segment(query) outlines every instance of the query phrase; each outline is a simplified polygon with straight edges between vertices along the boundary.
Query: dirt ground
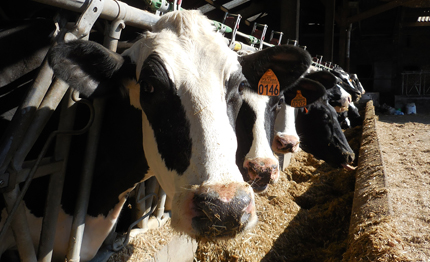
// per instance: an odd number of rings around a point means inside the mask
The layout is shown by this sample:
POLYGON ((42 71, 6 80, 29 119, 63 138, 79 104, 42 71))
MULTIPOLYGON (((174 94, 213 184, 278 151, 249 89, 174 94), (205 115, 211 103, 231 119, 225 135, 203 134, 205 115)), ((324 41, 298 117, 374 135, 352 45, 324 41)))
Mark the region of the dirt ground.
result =
POLYGON ((387 184, 390 194, 392 209, 392 218, 389 223, 394 229, 401 241, 404 254, 409 261, 430 261, 430 114, 396 116, 390 115, 380 115, 376 125, 383 159, 387 176, 387 184))
MULTIPOLYGON (((258 212, 259 222, 255 229, 245 233, 233 240, 216 242, 199 242, 194 261, 323 261, 415 261, 430 262, 430 115, 414 115, 394 116, 380 115, 376 124, 387 180, 387 188, 390 198, 390 215, 384 218, 382 223, 375 225, 381 245, 372 243, 370 247, 373 257, 347 256, 352 204, 354 196, 356 171, 350 171, 335 169, 303 152, 296 154, 276 185, 271 186, 267 192, 256 196, 256 205, 258 212)), ((169 227, 150 233, 144 241, 138 238, 132 241, 123 256, 119 254, 109 261, 142 261, 143 257, 152 257, 147 253, 155 250, 157 245, 173 233, 169 227)), ((358 154, 361 140, 361 126, 345 132, 353 150, 358 154)), ((370 238, 375 238, 370 231, 370 238)), ((356 247, 360 254, 361 247, 356 247)))

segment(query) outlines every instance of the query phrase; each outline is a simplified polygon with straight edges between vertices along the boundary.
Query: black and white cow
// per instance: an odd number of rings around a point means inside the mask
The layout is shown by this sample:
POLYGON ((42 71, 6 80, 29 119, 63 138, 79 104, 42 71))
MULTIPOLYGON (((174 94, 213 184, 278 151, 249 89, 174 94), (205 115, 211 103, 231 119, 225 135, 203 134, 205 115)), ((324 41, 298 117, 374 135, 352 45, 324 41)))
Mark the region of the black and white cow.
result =
MULTIPOLYGON (((298 110, 296 121, 296 129, 301 139, 300 146, 304 151, 310 153, 319 159, 323 160, 333 167, 343 167, 347 169, 354 169, 351 165, 355 156, 342 130, 337 118, 338 116, 336 110, 329 104, 329 93, 318 101, 298 110)), ((337 83, 337 79, 331 74, 327 72, 322 71, 305 76, 320 82, 328 90, 337 83)))
MULTIPOLYGON (((259 80, 270 68, 278 78, 282 90, 291 86, 306 70, 311 60, 307 52, 291 46, 279 46, 264 50, 260 55, 239 61, 233 51, 223 44, 222 37, 212 29, 211 22, 198 11, 183 11, 164 14, 150 32, 121 55, 116 54, 95 43, 86 41, 75 41, 56 45, 50 52, 49 61, 57 77, 63 80, 88 97, 109 96, 101 140, 87 215, 81 261, 86 261, 92 258, 115 223, 129 192, 141 181, 150 176, 155 175, 168 196, 173 199, 171 227, 192 237, 213 239, 233 237, 256 224, 257 220, 252 187, 243 178, 236 164, 237 141, 235 131, 235 122, 242 104, 242 93, 244 88, 258 88, 259 80), (125 87, 126 98, 120 97, 121 85, 125 87)), ((56 236, 54 255, 57 259, 63 259, 69 236, 76 191, 73 185, 79 165, 70 160, 56 236)), ((43 206, 32 197, 41 189, 31 186, 25 200, 35 245, 37 245, 43 206)), ((0 253, 13 246, 13 237, 10 231, 6 243, 1 245, 0 253)), ((4 223, 5 213, 1 214, 0 226, 4 223)), ((83 154, 77 152, 70 155, 82 158, 83 154)))
MULTIPOLYGON (((274 155, 271 146, 274 140, 274 130, 276 115, 284 103, 282 97, 273 96, 271 97, 258 94, 254 90, 245 88, 243 92, 243 104, 239 112, 236 124, 236 131, 238 142, 238 148, 236 156, 237 160, 237 164, 244 178, 244 180, 251 184, 255 192, 262 192, 267 188, 268 184, 275 183, 279 177, 279 162, 278 157, 274 155)), ((295 95, 298 91, 307 94, 310 103, 316 100, 325 93, 325 89, 317 82, 308 79, 302 78, 296 84, 284 92, 295 95)))
MULTIPOLYGON (((275 153, 279 154, 292 153, 297 151, 292 149, 292 144, 282 143, 275 143, 275 139, 279 141, 284 137, 288 135, 278 130, 290 130, 291 141, 295 141, 295 133, 299 138, 298 144, 304 151, 313 155, 317 158, 325 161, 333 167, 343 167, 349 169, 353 168, 350 165, 354 158, 354 154, 347 141, 337 120, 337 113, 329 103, 326 94, 317 101, 300 108, 294 108, 286 106, 285 109, 280 111, 277 117, 278 124, 276 132, 276 136, 272 147, 275 153)), ((333 75, 325 71, 319 71, 304 76, 319 82, 328 89, 337 83, 333 75)))

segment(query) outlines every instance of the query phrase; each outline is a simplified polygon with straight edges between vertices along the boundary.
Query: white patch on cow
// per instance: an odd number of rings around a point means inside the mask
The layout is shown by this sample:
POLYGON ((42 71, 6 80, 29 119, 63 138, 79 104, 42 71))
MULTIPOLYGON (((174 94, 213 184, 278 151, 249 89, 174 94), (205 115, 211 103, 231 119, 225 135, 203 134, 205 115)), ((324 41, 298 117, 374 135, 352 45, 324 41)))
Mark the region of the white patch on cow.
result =
POLYGON ((341 92, 341 97, 339 102, 341 105, 341 107, 343 107, 347 109, 351 102, 352 101, 351 96, 348 92, 344 90, 341 86, 337 85, 337 88, 339 88, 341 92))
POLYGON ((241 69, 236 54, 225 45, 222 35, 214 31, 209 20, 201 15, 199 11, 190 11, 186 12, 172 12, 162 16, 153 29, 127 51, 123 54, 130 56, 137 68, 136 74, 139 78, 141 68, 146 58, 152 53, 158 54, 166 68, 170 79, 176 87, 190 125, 190 136, 192 140, 192 150, 189 168, 180 176, 175 171, 168 169, 158 150, 153 130, 144 113, 142 126, 143 130, 143 147, 150 167, 153 171, 168 196, 173 198, 172 225, 180 231, 190 232, 191 214, 184 214, 184 210, 190 210, 184 206, 189 202, 190 192, 194 185, 210 185, 234 183, 244 183, 242 176, 235 162, 235 156, 237 145, 235 133, 228 119, 225 97, 225 83, 233 73, 241 69))
MULTIPOLYGON (((109 212, 107 217, 100 215, 97 217, 86 216, 84 233, 80 256, 80 260, 82 262, 91 260, 96 254, 102 244, 112 229, 118 218, 121 210, 126 200, 126 196, 131 192, 133 187, 119 195, 119 203, 109 212)), ((67 253, 73 218, 69 215, 65 213, 63 209, 60 209, 57 224, 55 236, 54 246, 53 261, 63 261, 67 253)), ((25 207, 28 224, 31 225, 30 230, 30 234, 36 250, 39 244, 40 235, 42 224, 42 218, 36 217, 25 207)), ((0 254, 14 246, 15 242, 11 229, 9 229, 5 237, 5 241, 0 246, 0 254)), ((8 217, 5 208, 2 213, 2 218, 8 217)), ((0 225, 2 229, 4 221, 0 225)))
POLYGON ((274 130, 275 128, 275 135, 282 136, 282 135, 286 135, 293 136, 297 138, 297 141, 299 141, 299 137, 296 130, 295 125, 295 120, 296 112, 295 108, 292 107, 284 103, 282 103, 280 110, 277 116, 276 115, 274 130))
POLYGON ((245 157, 244 165, 248 161, 259 158, 269 159, 273 160, 274 163, 278 163, 278 159, 273 153, 270 143, 267 139, 268 136, 267 131, 265 128, 265 111, 270 97, 257 94, 246 89, 243 92, 243 98, 256 113, 256 119, 252 130, 253 134, 253 139, 250 151, 249 151, 245 157))
POLYGON ((130 101, 130 105, 131 105, 136 108, 142 110, 140 103, 140 86, 136 81, 131 79, 127 79, 123 84, 126 89, 127 91, 128 89, 128 94, 130 101))

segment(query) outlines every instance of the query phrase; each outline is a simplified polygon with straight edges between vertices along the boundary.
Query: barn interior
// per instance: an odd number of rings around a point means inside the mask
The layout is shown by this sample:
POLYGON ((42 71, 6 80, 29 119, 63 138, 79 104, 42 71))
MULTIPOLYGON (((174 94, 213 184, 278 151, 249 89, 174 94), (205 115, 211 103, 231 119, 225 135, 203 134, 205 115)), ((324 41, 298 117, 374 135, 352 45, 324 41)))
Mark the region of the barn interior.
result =
MULTIPOLYGON (((183 0, 181 4, 183 9, 199 9, 210 18, 217 21, 222 21, 226 13, 243 15, 239 31, 250 35, 255 22, 268 25, 267 40, 272 30, 283 33, 282 44, 292 43, 294 39, 301 46, 305 46, 311 55, 322 57, 325 62, 338 65, 351 73, 357 74, 367 93, 376 99, 375 104, 385 104, 404 110, 406 103, 416 103, 418 113, 430 112, 430 66, 427 59, 430 51, 428 50, 430 18, 430 1, 418 0, 310 0, 306 1, 294 0, 271 1, 253 0, 183 0)), ((50 41, 50 35, 54 28, 53 19, 58 12, 62 12, 71 22, 75 22, 81 13, 74 12, 47 5, 48 0, 0 1, 0 68, 0 112, 5 112, 18 106, 25 91, 31 84, 43 59, 50 41), (13 98, 2 99, 15 87, 19 87, 13 98), (23 77, 17 79, 10 75, 11 71, 23 77), (25 69, 15 68, 20 64, 25 64, 25 69), (14 82, 6 82, 10 78, 14 82), (32 56, 29 60, 23 59, 32 56)), ((137 37, 141 30, 127 25, 121 36, 123 46, 137 37)), ((95 25, 90 37, 101 39, 105 21, 101 19, 95 25)), ((147 10, 149 3, 145 0, 123 0, 132 6, 147 10)), ((237 36, 239 41, 247 41, 242 36, 237 36)))
MULTIPOLYGON (((185 9, 199 9, 210 18, 217 21, 223 21, 225 14, 240 14, 242 18, 238 31, 250 35, 255 23, 267 25, 266 41, 272 30, 283 33, 282 44, 286 44, 290 40, 297 40, 300 46, 305 46, 312 56, 323 56, 323 61, 338 65, 348 72, 357 74, 369 96, 376 100, 376 105, 385 103, 396 108, 403 108, 407 103, 415 102, 419 111, 427 112, 430 108, 427 98, 430 94, 430 66, 428 58, 430 53, 428 46, 430 39, 430 2, 423 0, 315 0, 306 1, 294 0, 273 1, 255 0, 182 0, 181 7, 185 9)), ((4 24, 0 40, 6 47, 10 34, 5 31, 9 22, 39 18, 51 19, 58 10, 39 2, 22 0, 18 1, 3 1, 0 5, 0 17, 4 24)), ((127 4, 146 10, 150 1, 142 0, 127 0, 127 4)), ((7 48, 1 51, 2 57, 11 56, 7 48)), ((128 27, 123 33, 139 31, 135 28, 128 27)), ((14 62, 5 58, 2 68, 14 62)), ((38 36, 32 36, 32 41, 37 41, 38 36)), ((239 35, 238 41, 247 41, 239 35)), ((152 2, 161 4, 161 0, 152 2)), ((122 37, 127 37, 124 33, 122 37)))

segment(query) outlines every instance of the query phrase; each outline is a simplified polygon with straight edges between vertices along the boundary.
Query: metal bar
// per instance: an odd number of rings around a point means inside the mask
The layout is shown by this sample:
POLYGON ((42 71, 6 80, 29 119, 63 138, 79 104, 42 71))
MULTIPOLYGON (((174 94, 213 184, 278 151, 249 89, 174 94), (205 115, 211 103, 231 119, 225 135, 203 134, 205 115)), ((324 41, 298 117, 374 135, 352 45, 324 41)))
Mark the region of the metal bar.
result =
MULTIPOLYGON (((57 222, 60 207, 65 175, 71 140, 71 136, 67 135, 59 135, 56 140, 56 147, 54 156, 56 160, 62 159, 64 160, 60 170, 51 175, 49 185, 45 211, 42 224, 42 229, 40 237, 38 253, 38 262, 50 262, 52 258, 57 222)), ((72 90, 69 89, 62 104, 62 108, 60 117, 59 130, 72 130, 73 128, 76 111, 76 107, 72 106, 76 103, 72 100, 72 90)))
MULTIPOLYGON (((149 12, 135 8, 124 3, 119 1, 114 1, 110 0, 105 2, 100 18, 106 19, 111 21, 117 19, 117 18, 121 12, 125 13, 124 19, 125 24, 136 27, 151 30, 153 25, 159 20, 159 16, 153 14, 149 12)), ((73 11, 82 13, 85 9, 87 1, 67 0, 34 0, 40 3, 62 8, 73 11)))
POLYGON ((71 262, 80 261, 80 254, 84 231, 85 229, 85 221, 88 205, 91 187, 94 168, 99 137, 104 110, 105 99, 101 98, 94 99, 95 116, 93 124, 89 130, 88 139, 85 155, 85 160, 83 166, 83 170, 80 184, 78 198, 76 204, 70 237, 69 240, 69 245, 66 260, 71 262))
MULTIPOLYGON (((147 180, 144 182, 140 183, 136 189, 135 189, 137 193, 136 196, 136 209, 135 220, 139 219, 145 212, 144 212, 146 209, 146 201, 142 201, 144 198, 146 194, 146 181, 149 181, 147 180)), ((148 220, 144 219, 137 224, 137 225, 139 228, 146 229, 148 225, 147 224, 148 220)))
POLYGON ((11 122, 6 130, 4 135, 0 143, 0 180, 4 182, 0 184, 0 188, 8 188, 13 189, 15 184, 14 181, 9 181, 9 174, 5 173, 21 141, 26 134, 26 132, 33 118, 34 113, 42 101, 51 83, 53 72, 45 59, 42 65, 39 73, 28 93, 25 99, 14 115, 11 122))
MULTIPOLYGON (((156 179, 156 177, 152 177, 146 181, 146 195, 155 194, 157 192, 159 185, 156 179)), ((150 212, 151 209, 153 204, 153 198, 147 198, 145 202, 146 202, 145 206, 146 208, 144 211, 143 215, 149 212, 150 212)), ((144 219, 144 220, 148 221, 149 220, 149 216, 144 219)), ((158 204, 157 202, 156 204, 158 204)), ((147 222, 146 223, 147 225, 147 222)))
POLYGON ((31 125, 28 129, 27 134, 23 140, 20 146, 16 152, 12 162, 13 168, 16 170, 21 170, 24 161, 28 153, 36 141, 51 116, 61 101, 68 88, 68 85, 62 81, 57 79, 53 83, 51 88, 46 95, 42 103, 36 112, 33 120, 31 125))
POLYGON ((163 190, 161 186, 159 187, 158 198, 158 203, 157 208, 158 206, 156 213, 156 217, 159 219, 161 219, 164 214, 166 198, 166 194, 164 190, 163 190))
MULTIPOLYGON (((52 174, 56 172, 60 171, 65 161, 61 160, 57 161, 52 161, 52 157, 47 157, 42 159, 36 172, 35 173, 33 178, 36 178, 52 174)), ((32 167, 34 166, 36 162, 35 160, 30 160, 32 161, 25 161, 23 164, 23 169, 18 172, 17 177, 16 184, 21 183, 27 180, 28 177, 32 167)))
MULTIPOLYGON (((21 201, 17 209, 17 216, 11 221, 11 225, 17 245, 18 250, 21 262, 36 262, 36 255, 30 233, 30 229, 28 225, 25 213, 24 205, 21 201)), ((7 207, 8 213, 12 213, 12 208, 16 202, 20 194, 19 186, 16 186, 15 189, 10 192, 3 194, 7 207)))

